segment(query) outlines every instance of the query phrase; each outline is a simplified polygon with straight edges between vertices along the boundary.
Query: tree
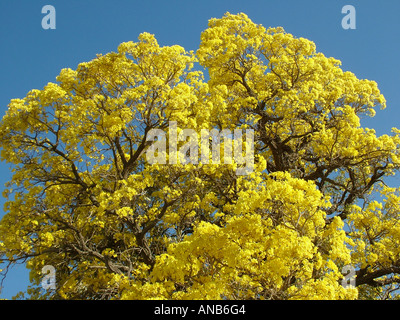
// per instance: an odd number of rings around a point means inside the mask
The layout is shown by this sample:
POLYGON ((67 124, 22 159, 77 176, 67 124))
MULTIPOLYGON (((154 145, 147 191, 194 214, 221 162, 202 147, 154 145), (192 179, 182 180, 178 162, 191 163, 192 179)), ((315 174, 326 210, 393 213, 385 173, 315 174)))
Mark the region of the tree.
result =
POLYGON ((6 266, 23 261, 30 270, 31 285, 27 292, 36 299, 150 299, 332 299, 395 298, 400 277, 400 259, 399 190, 385 185, 384 178, 395 174, 399 167, 399 129, 393 128, 392 135, 377 136, 375 130, 361 127, 360 116, 374 116, 376 109, 386 107, 385 100, 374 81, 356 79, 356 75, 341 70, 339 61, 317 52, 314 42, 287 33, 281 28, 265 28, 254 23, 244 13, 233 15, 228 13, 219 19, 211 19, 196 54, 176 45, 160 47, 152 34, 142 33, 136 42, 121 43, 117 51, 98 56, 90 62, 78 64, 77 70, 62 69, 55 83, 50 83, 41 90, 32 90, 22 99, 12 99, 0 125, 1 158, 12 164, 13 176, 6 189, 5 215, 0 224, 0 257, 6 266), (200 134, 201 130, 248 129, 254 132, 254 169, 246 175, 235 174, 239 163, 149 163, 145 154, 155 142, 148 138, 155 128, 163 131, 170 141, 168 126, 175 121, 178 128, 189 128, 200 134), (56 269, 56 290, 41 289, 42 269, 47 264, 56 269), (356 270, 356 289, 342 286, 344 265, 352 265, 356 270), (197 63, 209 72, 206 82, 197 63))

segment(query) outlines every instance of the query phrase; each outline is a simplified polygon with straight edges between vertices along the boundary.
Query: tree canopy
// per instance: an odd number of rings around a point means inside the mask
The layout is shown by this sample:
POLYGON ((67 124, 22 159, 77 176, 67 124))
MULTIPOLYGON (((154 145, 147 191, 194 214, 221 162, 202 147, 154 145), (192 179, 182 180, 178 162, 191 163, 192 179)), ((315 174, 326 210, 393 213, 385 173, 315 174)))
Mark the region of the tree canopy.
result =
MULTIPOLYGON (((120 43, 118 50, 79 64, 76 70, 62 69, 55 82, 50 82, 41 90, 33 89, 22 99, 12 99, 0 124, 1 159, 10 163, 13 173, 4 193, 6 213, 0 223, 0 259, 7 270, 12 263, 24 262, 30 270, 31 285, 26 291, 32 299, 348 299, 395 298, 400 280, 400 189, 388 187, 384 178, 395 175, 399 167, 399 130, 393 127, 391 135, 377 136, 375 130, 361 126, 360 119, 364 116, 373 117, 377 109, 387 107, 375 81, 358 79, 353 73, 342 71, 340 61, 318 52, 313 41, 295 37, 280 27, 268 29, 253 22, 243 13, 235 15, 227 13, 221 18, 209 20, 208 28, 202 32, 199 50, 187 52, 182 46, 160 46, 153 34, 141 33, 137 42, 120 43), (171 142, 169 127, 172 122, 177 124, 178 132, 190 128, 200 136, 201 130, 241 130, 254 133, 254 143, 244 140, 241 146, 254 149, 254 166, 248 174, 237 175, 237 168, 242 166, 238 161, 209 163, 176 161, 175 154, 167 152, 168 163, 150 163, 146 154, 155 142, 148 136, 157 129, 171 142), (42 267, 52 265, 56 271, 56 289, 46 291, 41 287, 42 267), (356 287, 342 286, 343 268, 348 264, 356 269, 356 287)), ((185 141, 180 138, 177 145, 183 148, 185 141)))

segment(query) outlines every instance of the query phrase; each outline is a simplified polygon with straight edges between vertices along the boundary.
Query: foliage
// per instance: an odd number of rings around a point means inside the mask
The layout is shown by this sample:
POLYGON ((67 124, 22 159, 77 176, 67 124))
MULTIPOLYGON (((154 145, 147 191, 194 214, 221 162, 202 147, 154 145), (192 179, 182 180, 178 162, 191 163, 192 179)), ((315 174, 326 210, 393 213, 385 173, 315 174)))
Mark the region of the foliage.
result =
POLYGON ((267 29, 254 23, 244 14, 227 14, 221 18, 210 20, 197 52, 188 52, 178 45, 160 47, 154 35, 142 33, 137 42, 121 43, 118 50, 80 64, 76 70, 63 69, 54 83, 49 83, 41 90, 32 90, 22 99, 12 99, 0 125, 1 158, 12 164, 13 175, 4 194, 9 199, 5 205, 6 214, 0 224, 0 258, 6 263, 26 262, 32 284, 27 293, 34 299, 341 299, 393 297, 400 274, 400 255, 399 194, 397 189, 387 187, 382 179, 395 174, 399 165, 399 131, 393 127, 392 135, 377 136, 374 130, 361 127, 361 116, 374 116, 376 108, 385 108, 385 100, 374 81, 362 80, 340 68, 340 61, 317 52, 314 42, 286 33, 281 27, 267 29), (151 142, 147 139, 151 129, 166 130, 170 121, 176 121, 179 128, 204 129, 254 129, 255 171, 242 177, 235 174, 236 164, 149 164, 145 156, 151 142), (40 286, 44 264, 56 267, 57 290, 44 291, 40 286), (343 288, 341 269, 349 263, 357 269, 356 288, 343 288), (209 72, 206 80, 197 63, 209 72))

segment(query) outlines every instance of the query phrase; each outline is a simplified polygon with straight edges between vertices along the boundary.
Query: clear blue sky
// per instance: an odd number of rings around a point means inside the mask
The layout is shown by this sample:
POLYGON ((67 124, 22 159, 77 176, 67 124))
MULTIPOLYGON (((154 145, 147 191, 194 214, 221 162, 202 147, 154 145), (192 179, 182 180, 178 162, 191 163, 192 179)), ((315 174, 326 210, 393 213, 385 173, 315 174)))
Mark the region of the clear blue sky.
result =
MULTIPOLYGON (((66 1, 48 0, 44 1, 32 0, 2 0, 0 4, 0 91, 0 115, 4 114, 11 98, 24 98, 28 91, 34 88, 41 89, 49 82, 53 82, 61 69, 67 67, 76 68, 79 62, 92 60, 97 53, 116 51, 119 43, 132 40, 136 41, 139 34, 145 31, 155 34, 161 45, 179 44, 189 50, 196 50, 199 44, 200 34, 207 26, 208 19, 214 17, 218 18, 228 11, 232 13, 244 12, 255 22, 268 27, 280 26, 296 36, 308 38, 316 43, 317 50, 342 61, 342 68, 354 72, 359 78, 375 80, 387 100, 388 108, 383 111, 378 111, 376 117, 363 123, 367 126, 375 128, 379 134, 388 133, 392 127, 399 127, 400 105, 400 18, 400 0, 333 0, 329 1, 311 0, 206 0, 199 1, 183 0, 140 0, 72 0, 66 1), (56 8, 56 30, 44 30, 40 24, 44 16, 41 12, 42 7, 49 4, 56 8), (342 7, 349 4, 356 8, 356 30, 343 30, 341 23, 345 15, 341 13, 342 7)), ((10 298, 19 291, 25 289, 28 283, 28 275, 23 266, 9 271, 0 298, 10 298)), ((8 164, 0 163, 0 190, 10 177, 8 164)), ((0 218, 4 213, 1 209, 5 200, 0 199, 0 218)))

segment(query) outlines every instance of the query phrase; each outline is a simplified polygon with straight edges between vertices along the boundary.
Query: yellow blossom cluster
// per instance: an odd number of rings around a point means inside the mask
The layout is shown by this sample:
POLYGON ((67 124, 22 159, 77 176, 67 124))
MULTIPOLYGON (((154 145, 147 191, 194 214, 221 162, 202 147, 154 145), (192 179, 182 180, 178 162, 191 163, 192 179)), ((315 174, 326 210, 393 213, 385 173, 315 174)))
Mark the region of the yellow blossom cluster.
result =
MULTIPOLYGON (((199 50, 187 52, 182 46, 160 46, 153 34, 142 33, 137 40, 120 44, 116 51, 79 64, 76 70, 62 69, 54 83, 29 91, 24 98, 12 99, 0 124, 1 159, 9 163, 13 174, 4 191, 6 213, 0 223, 0 261, 4 264, 25 261, 30 271, 31 286, 27 291, 31 298, 46 299, 351 299, 393 295, 393 287, 399 282, 400 262, 399 190, 385 186, 384 177, 394 175, 399 167, 400 130, 393 128, 391 135, 378 136, 373 129, 361 127, 360 117, 373 116, 378 108, 386 108, 386 102, 375 81, 359 79, 352 73, 343 71, 338 60, 322 55, 311 40, 293 36, 280 27, 266 29, 243 14, 226 13, 221 19, 212 18, 202 34, 199 50), (167 126, 175 121, 178 128, 194 130, 199 138, 201 130, 253 130, 254 171, 238 176, 235 171, 243 165, 235 161, 228 163, 149 163, 145 156, 154 141, 147 139, 152 129, 164 131, 167 141, 173 140, 167 126), (56 269, 56 290, 46 292, 41 287, 42 269, 47 264, 56 269), (342 270, 348 264, 356 269, 356 288, 344 288, 342 270), (199 65, 209 72, 205 78, 199 65)), ((170 154, 171 145, 166 143, 166 154, 170 154)))

